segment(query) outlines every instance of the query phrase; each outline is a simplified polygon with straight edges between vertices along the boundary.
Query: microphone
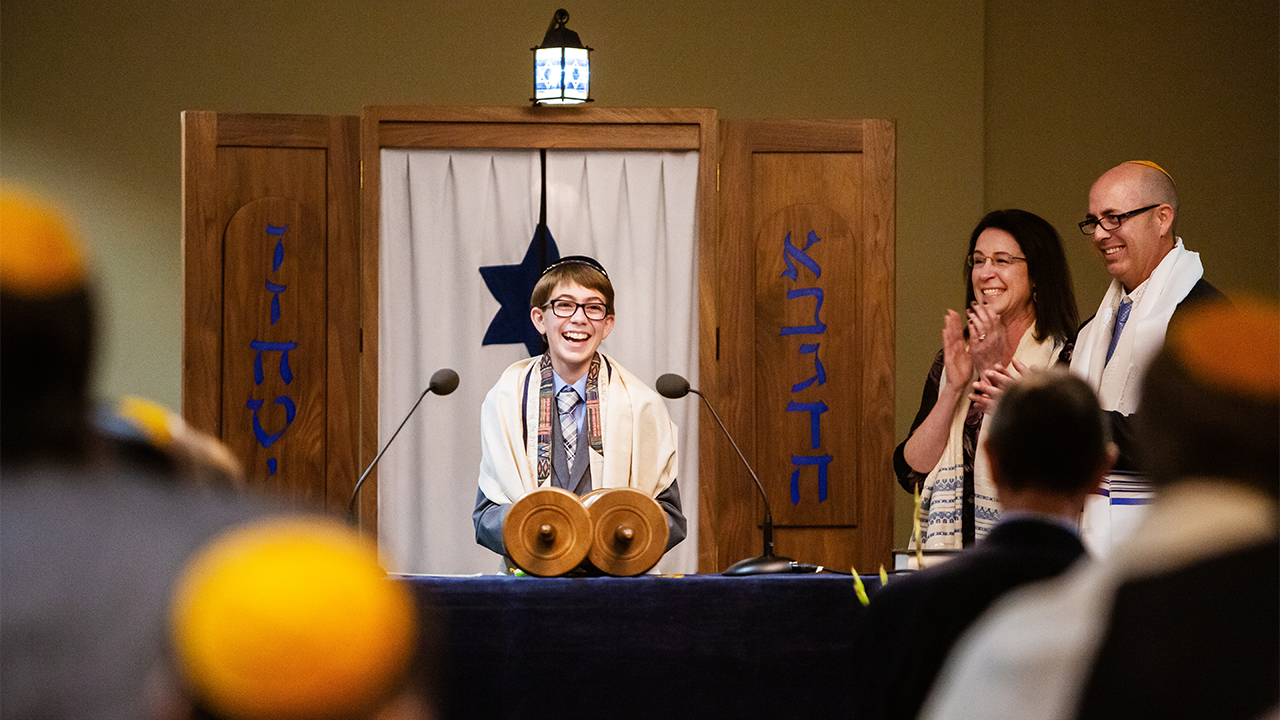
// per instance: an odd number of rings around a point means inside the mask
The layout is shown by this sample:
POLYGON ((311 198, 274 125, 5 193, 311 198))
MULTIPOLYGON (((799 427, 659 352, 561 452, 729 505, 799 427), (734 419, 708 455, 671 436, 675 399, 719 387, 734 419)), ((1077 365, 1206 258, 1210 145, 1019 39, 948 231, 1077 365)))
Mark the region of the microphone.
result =
POLYGON ((448 395, 458 388, 459 377, 455 370, 444 368, 435 372, 430 379, 429 383, 391 437, 361 476, 354 487, 348 509, 348 522, 356 524, 356 504, 361 487, 366 478, 376 465, 427 394, 433 392, 440 396, 448 395))
POLYGON ((724 575, 740 576, 789 572, 799 571, 797 564, 790 558, 773 555, 773 524, 769 502, 762 484, 715 410, 705 396, 698 389, 691 388, 687 379, 677 374, 667 373, 657 379, 655 387, 662 396, 672 399, 684 398, 690 391, 700 397, 729 441, 753 479, 764 503, 763 538, 763 552, 760 557, 745 559, 732 565, 723 572, 724 575))

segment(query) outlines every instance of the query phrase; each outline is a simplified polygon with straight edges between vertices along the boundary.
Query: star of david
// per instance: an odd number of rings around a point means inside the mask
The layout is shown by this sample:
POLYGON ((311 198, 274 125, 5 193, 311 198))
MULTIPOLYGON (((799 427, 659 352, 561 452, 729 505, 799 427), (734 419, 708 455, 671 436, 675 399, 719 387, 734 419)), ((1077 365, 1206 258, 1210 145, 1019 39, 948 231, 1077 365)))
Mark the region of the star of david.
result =
POLYGON ((550 231, 540 224, 522 260, 519 264, 486 266, 478 268, 489 291, 500 304, 500 308, 491 322, 482 341, 482 345, 524 343, 531 357, 543 353, 543 340, 530 319, 529 302, 533 290, 545 267, 559 260, 560 254, 550 231))

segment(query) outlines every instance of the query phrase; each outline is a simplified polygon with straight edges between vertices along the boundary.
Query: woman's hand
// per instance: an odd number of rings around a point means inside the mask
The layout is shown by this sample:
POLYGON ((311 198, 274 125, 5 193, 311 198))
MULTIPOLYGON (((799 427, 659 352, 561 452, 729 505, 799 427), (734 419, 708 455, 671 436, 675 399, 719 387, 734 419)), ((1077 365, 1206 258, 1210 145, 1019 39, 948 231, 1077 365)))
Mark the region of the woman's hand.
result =
POLYGON ((1029 367, 1021 362, 1014 359, 1011 369, 999 363, 981 374, 978 380, 973 383, 970 398, 971 402, 985 414, 993 413, 1005 390, 1015 381, 1028 371, 1029 367))
POLYGON ((917 473, 926 474, 931 472, 941 458, 949 438, 951 424, 958 405, 971 390, 973 365, 963 334, 964 322, 960 314, 952 310, 948 310, 944 320, 943 336, 944 380, 939 389, 936 402, 922 423, 908 439, 904 446, 904 459, 917 473))
POLYGON ((973 367, 977 370, 979 377, 999 364, 1007 365, 1012 356, 1006 357, 1007 336, 1005 327, 1001 321, 1000 315, 986 305, 975 301, 968 310, 969 344, 973 367))
POLYGON ((972 377, 974 364, 969 350, 966 346, 963 333, 963 322, 960 315, 953 310, 948 310, 944 321, 943 338, 944 368, 947 385, 953 388, 959 388, 967 385, 972 377))

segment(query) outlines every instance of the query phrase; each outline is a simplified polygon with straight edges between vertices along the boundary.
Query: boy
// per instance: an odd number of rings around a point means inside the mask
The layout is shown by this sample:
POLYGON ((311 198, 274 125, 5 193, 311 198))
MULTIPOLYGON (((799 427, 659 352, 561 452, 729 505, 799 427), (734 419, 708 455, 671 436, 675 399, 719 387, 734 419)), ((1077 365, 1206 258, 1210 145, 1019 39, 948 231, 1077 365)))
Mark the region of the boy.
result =
POLYGON ((649 493, 666 513, 669 532, 667 551, 686 536, 686 520, 682 514, 677 480, 677 432, 659 395, 612 359, 596 351, 614 327, 614 291, 606 271, 595 259, 571 255, 545 269, 531 296, 531 319, 548 344, 545 354, 510 365, 487 395, 481 410, 482 455, 477 502, 473 514, 477 543, 505 556, 502 523, 512 503, 535 488, 558 486, 581 496, 596 488, 631 487, 649 493))

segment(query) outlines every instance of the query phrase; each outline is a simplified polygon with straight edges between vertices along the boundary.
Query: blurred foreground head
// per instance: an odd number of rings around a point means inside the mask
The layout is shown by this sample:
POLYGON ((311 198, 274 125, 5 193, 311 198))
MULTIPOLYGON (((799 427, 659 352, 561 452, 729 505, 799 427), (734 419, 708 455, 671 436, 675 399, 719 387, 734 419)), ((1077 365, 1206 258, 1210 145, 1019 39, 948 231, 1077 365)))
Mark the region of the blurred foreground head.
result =
POLYGON ((987 447, 1001 483, 1013 490, 1031 489, 1062 495, 1084 494, 1092 490, 1100 471, 1105 471, 1111 462, 1109 429, 1093 389, 1082 379, 1065 371, 1052 369, 1029 371, 1005 392, 990 423, 987 447))
POLYGON ((88 388, 94 345, 94 312, 91 285, 80 241, 60 214, 51 206, 27 194, 5 188, 0 191, 0 460, 6 468, 36 462, 83 464, 89 453, 88 388))
POLYGON ((377 563, 376 550, 345 526, 320 518, 293 517, 272 519, 235 529, 212 542, 191 561, 176 584, 171 611, 171 635, 180 691, 157 705, 157 716, 235 720, 334 720, 352 718, 421 718, 431 716, 410 672, 417 645, 417 618, 413 598, 405 586, 388 578, 377 563))
POLYGON ((1143 463, 1153 479, 1163 484, 1187 477, 1229 478, 1261 489, 1275 497, 1280 495, 1280 311, 1271 303, 1244 299, 1231 305, 1215 304, 1196 308, 1169 329, 1165 346, 1154 359, 1145 377, 1138 429, 1143 463))
POLYGON ((126 396, 111 404, 100 404, 94 415, 94 425, 109 460, 120 466, 141 470, 154 477, 183 481, 206 487, 243 489, 247 487, 242 465, 227 446, 216 438, 191 426, 180 415, 157 403, 140 397, 126 396))

